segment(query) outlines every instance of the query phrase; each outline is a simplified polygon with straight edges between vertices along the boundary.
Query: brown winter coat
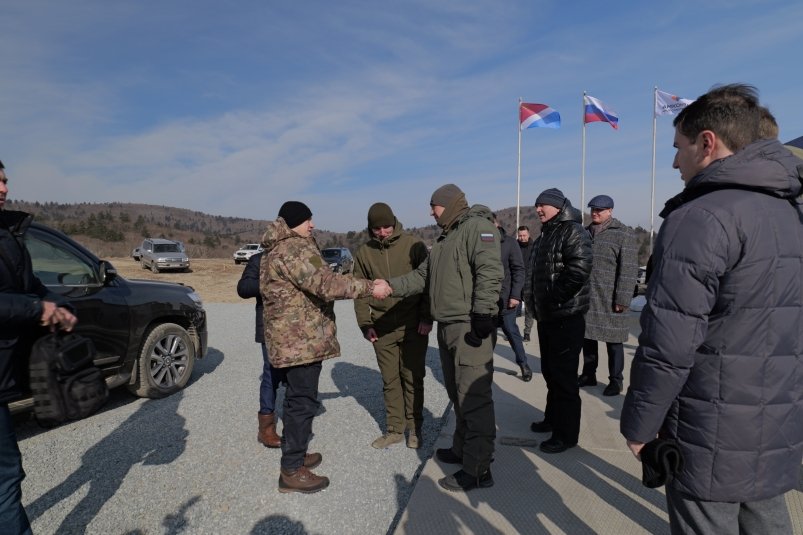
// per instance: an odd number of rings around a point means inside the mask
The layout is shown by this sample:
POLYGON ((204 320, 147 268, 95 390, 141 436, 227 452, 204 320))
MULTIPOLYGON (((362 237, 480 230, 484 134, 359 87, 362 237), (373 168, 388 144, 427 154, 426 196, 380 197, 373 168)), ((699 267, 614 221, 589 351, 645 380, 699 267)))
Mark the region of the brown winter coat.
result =
POLYGON ((312 363, 340 356, 340 348, 337 339, 333 301, 337 299, 349 299, 371 295, 372 283, 352 276, 334 273, 323 259, 314 237, 305 238, 292 231, 281 217, 270 223, 262 239, 264 250, 260 271, 260 289, 263 301, 265 337, 271 364, 276 368, 280 368, 312 363))

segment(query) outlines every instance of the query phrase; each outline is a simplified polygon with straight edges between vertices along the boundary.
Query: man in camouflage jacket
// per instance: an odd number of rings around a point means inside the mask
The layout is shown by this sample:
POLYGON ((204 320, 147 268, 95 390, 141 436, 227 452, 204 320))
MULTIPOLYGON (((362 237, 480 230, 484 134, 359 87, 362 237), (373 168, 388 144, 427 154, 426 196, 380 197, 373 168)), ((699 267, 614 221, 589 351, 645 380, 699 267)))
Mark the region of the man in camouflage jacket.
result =
POLYGON ((281 469, 278 491, 312 493, 327 487, 330 481, 309 471, 321 462, 322 457, 319 453, 306 454, 312 431, 312 421, 318 410, 318 382, 323 360, 340 356, 333 306, 333 300, 371 296, 373 282, 334 273, 323 259, 311 232, 314 226, 310 209, 301 202, 288 201, 281 207, 278 218, 269 225, 261 240, 264 250, 260 272, 260 287, 264 308, 265 339, 271 364, 285 379, 287 386, 283 407, 283 427, 281 469))

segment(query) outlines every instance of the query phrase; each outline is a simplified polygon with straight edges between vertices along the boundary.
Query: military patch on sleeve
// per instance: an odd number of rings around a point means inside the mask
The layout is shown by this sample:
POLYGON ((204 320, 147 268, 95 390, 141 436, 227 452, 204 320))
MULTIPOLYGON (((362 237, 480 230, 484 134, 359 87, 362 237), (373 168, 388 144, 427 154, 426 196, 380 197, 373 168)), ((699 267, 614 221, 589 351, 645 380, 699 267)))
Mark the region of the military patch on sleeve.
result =
POLYGON ((493 233, 481 233, 480 238, 482 242, 491 242, 495 241, 495 237, 493 233))
POLYGON ((310 264, 317 269, 318 269, 324 266, 323 260, 320 256, 316 255, 310 255, 309 260, 310 264))

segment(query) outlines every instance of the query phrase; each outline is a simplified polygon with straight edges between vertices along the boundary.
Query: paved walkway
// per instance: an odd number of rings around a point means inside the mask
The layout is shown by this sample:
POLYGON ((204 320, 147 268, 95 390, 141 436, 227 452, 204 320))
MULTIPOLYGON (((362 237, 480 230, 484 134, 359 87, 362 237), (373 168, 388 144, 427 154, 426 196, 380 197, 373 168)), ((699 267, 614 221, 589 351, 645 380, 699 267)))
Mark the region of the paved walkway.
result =
MULTIPOLYGON (((607 380, 594 387, 581 389, 583 411, 579 446, 560 454, 544 454, 536 446, 550 435, 532 433, 529 429, 530 422, 542 419, 547 389, 540 374, 537 340, 525 344, 535 376, 529 384, 520 381, 511 349, 500 335, 495 358, 494 396, 497 430, 495 461, 491 467, 496 485, 489 489, 479 489, 466 493, 452 493, 442 489, 436 481, 454 471, 455 467, 430 458, 424 465, 412 496, 395 530, 395 534, 557 534, 657 534, 669 532, 663 489, 648 489, 641 484, 641 466, 626 448, 618 429, 623 396, 602 397, 607 380)), ((795 534, 803 535, 803 467, 801 467, 801 483, 796 491, 788 493, 787 498, 795 534)), ((637 314, 632 312, 631 337, 625 345, 627 371, 636 346, 637 314)), ((451 410, 449 419, 435 447, 450 447, 454 423, 451 410)), ((605 350, 601 348, 603 354, 597 380, 607 377, 605 350)))

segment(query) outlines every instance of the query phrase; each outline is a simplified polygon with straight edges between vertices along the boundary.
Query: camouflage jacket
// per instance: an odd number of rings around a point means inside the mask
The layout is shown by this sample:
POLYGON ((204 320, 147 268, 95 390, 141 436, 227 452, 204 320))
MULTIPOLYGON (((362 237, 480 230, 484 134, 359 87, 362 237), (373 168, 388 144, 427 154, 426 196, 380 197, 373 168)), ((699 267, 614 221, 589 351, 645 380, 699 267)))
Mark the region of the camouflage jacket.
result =
POLYGON ((369 296, 373 285, 371 281, 334 273, 323 259, 314 238, 305 238, 292 231, 281 217, 269 225, 262 239, 263 252, 260 270, 260 291, 263 302, 264 333, 271 364, 278 368, 307 364, 340 356, 340 348, 337 340, 333 300, 346 299, 369 296))

